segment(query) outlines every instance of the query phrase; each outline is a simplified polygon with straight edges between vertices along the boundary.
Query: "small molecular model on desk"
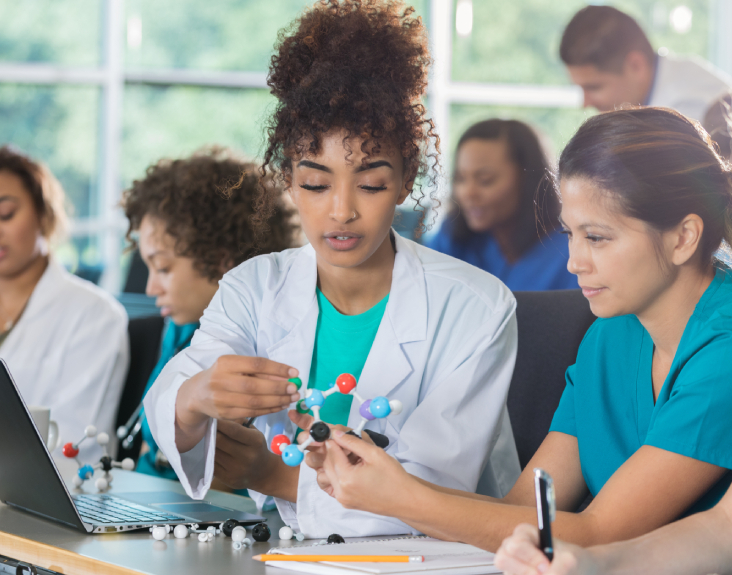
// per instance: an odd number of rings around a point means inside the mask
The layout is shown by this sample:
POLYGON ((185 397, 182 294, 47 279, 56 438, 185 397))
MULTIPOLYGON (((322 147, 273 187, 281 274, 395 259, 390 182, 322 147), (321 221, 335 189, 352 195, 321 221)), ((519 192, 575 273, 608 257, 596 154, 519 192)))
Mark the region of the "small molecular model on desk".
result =
MULTIPOLYGON (((313 442, 323 442, 330 438, 330 427, 320 419, 320 410, 328 396, 335 393, 352 394, 360 403, 359 412, 363 419, 353 432, 360 436, 369 421, 385 418, 391 415, 398 415, 403 409, 402 403, 398 400, 389 401, 386 397, 380 396, 372 400, 368 399, 364 400, 355 390, 357 383, 353 375, 345 373, 338 376, 335 382, 330 389, 324 392, 316 389, 308 389, 305 398, 298 401, 296 408, 299 413, 306 413, 311 409, 315 421, 309 430, 309 436, 302 444, 296 445, 284 434, 278 434, 272 439, 271 448, 274 453, 281 455, 284 462, 290 466, 298 466, 303 461, 305 449, 313 442)), ((303 382, 298 378, 290 379, 299 389, 303 382)))
POLYGON ((107 450, 107 446, 109 442, 109 436, 106 432, 97 433, 96 426, 90 425, 85 428, 84 435, 81 440, 76 443, 66 443, 63 447, 62 452, 65 457, 75 459, 79 467, 77 474, 73 479, 73 484, 76 488, 80 488, 86 480, 91 479, 97 470, 102 470, 104 474, 95 481, 95 485, 99 491, 106 491, 109 487, 113 478, 110 471, 114 468, 121 468, 130 471, 134 469, 135 465, 134 461, 130 458, 126 458, 121 462, 113 461, 107 450), (88 438, 96 438, 96 442, 103 447, 104 452, 98 463, 93 466, 88 464, 82 464, 77 458, 79 451, 79 446, 88 438))

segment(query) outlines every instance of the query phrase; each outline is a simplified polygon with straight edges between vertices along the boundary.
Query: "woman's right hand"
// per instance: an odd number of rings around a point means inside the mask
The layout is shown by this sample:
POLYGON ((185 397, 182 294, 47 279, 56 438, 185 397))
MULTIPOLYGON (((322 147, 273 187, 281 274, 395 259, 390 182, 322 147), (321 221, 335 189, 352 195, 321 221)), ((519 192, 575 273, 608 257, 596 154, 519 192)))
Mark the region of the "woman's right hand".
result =
POLYGON ((420 489, 421 485, 403 468, 399 462, 369 440, 346 434, 340 430, 335 430, 330 440, 325 442, 325 457, 322 462, 322 470, 328 485, 328 490, 346 509, 357 509, 383 515, 393 516, 396 508, 400 505, 410 505, 410 496, 420 489))
MULTIPOLYGON (((324 462, 327 455, 326 448, 324 443, 314 442, 309 445, 305 459, 305 463, 310 467, 316 471, 316 475, 318 486, 330 496, 335 497, 333 488, 324 470, 324 462)), ((296 439, 298 444, 303 443, 309 435, 308 431, 314 422, 313 416, 306 414, 302 414, 294 410, 290 410, 288 416, 293 423, 302 430, 296 439)), ((332 435, 336 430, 347 434, 351 429, 345 426, 328 424, 332 435)), ((363 440, 370 444, 374 444, 367 433, 362 434, 363 440)), ((353 464, 357 463, 357 457, 347 452, 346 453, 353 464)))
POLYGON ((250 417, 265 415, 280 411, 299 399, 297 387, 287 380, 298 375, 297 369, 265 358, 227 355, 219 357, 213 365, 184 382, 178 392, 176 403, 176 443, 181 453, 190 450, 203 438, 209 418, 229 420, 241 423, 250 417))
POLYGON ((582 548, 554 540, 554 557, 551 563, 539 548, 539 536, 537 527, 527 524, 520 524, 515 528, 514 533, 503 541, 496 555, 495 565, 507 575, 600 575, 601 570, 594 560, 590 552, 582 548))

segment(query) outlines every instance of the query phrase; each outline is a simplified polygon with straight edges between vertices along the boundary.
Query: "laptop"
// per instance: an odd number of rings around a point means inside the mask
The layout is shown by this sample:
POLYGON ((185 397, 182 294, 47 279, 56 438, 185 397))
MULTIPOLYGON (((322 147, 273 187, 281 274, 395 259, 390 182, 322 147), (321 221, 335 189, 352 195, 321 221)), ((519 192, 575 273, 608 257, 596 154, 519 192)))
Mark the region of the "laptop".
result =
POLYGON ((153 525, 195 523, 201 524, 222 522, 228 519, 234 519, 246 525, 266 521, 263 517, 215 505, 207 501, 194 500, 184 495, 169 491, 116 494, 96 493, 70 493, 46 447, 4 361, 0 360, 0 500, 9 505, 72 527, 87 533, 107 533, 148 528, 153 525))

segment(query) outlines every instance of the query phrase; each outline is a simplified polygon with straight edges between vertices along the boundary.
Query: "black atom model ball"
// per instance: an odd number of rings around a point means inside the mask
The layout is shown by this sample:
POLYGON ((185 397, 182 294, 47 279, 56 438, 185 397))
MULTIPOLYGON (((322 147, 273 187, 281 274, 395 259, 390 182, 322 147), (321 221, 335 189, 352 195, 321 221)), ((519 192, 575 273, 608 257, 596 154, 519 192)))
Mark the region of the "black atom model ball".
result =
POLYGON ((232 532, 235 527, 239 525, 239 522, 234 519, 229 519, 222 523, 221 528, 222 531, 226 537, 231 537, 232 532))
POLYGON ((112 464, 112 459, 109 455, 105 455, 101 457, 100 462, 102 466, 103 471, 107 472, 111 471, 113 467, 112 464))
POLYGON ((310 430, 310 434, 315 441, 320 442, 324 442, 330 438, 330 429, 328 425, 321 421, 313 424, 310 430))
POLYGON ((255 541, 260 542, 265 542, 269 540, 271 536, 271 532, 268 526, 264 523, 257 523, 252 529, 252 535, 255 541))
POLYGON ((344 539, 341 535, 337 534, 332 534, 327 538, 327 543, 332 544, 338 544, 345 543, 344 539))

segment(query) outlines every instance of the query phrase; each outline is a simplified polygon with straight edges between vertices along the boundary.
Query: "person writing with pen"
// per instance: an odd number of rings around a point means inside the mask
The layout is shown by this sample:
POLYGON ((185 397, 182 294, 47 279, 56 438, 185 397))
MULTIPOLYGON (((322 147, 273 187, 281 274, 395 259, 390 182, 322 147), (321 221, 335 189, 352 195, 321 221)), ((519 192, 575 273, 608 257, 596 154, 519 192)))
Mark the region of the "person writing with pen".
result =
MULTIPOLYGON (((392 515, 426 534, 443 539, 461 541, 495 552, 519 523, 535 523, 533 468, 542 468, 554 478, 557 514, 552 529, 557 538, 583 547, 631 539, 685 517, 714 508, 732 481, 732 418, 728 417, 732 398, 732 321, 732 271, 715 256, 732 241, 732 168, 700 126, 670 109, 634 108, 600 114, 586 121, 566 146, 559 160, 557 181, 562 203, 561 221, 569 242, 569 270, 575 273, 597 319, 584 337, 575 364, 566 371, 567 384, 547 436, 507 497, 493 498, 434 485, 410 474, 374 446, 335 430, 332 439, 305 459, 316 470, 320 486, 347 508, 392 515), (575 512, 589 493, 595 498, 582 512, 575 512)), ((535 549, 539 539, 533 530, 531 542, 535 549)))
MULTIPOLYGON (((144 178, 135 181, 123 195, 122 206, 129 221, 128 240, 137 247, 149 271, 146 294, 155 298, 162 315, 168 318, 163 338, 160 357, 149 379, 147 391, 167 362, 177 353, 189 345, 204 310, 210 302, 224 273, 255 253, 252 228, 245 224, 253 212, 258 182, 255 164, 238 159, 232 152, 222 148, 203 149, 187 159, 162 160, 148 168, 144 178)), ((155 442, 143 415, 140 429, 144 440, 143 451, 137 463, 136 471, 171 479, 178 479, 155 442)), ((279 201, 277 210, 270 220, 271 231, 266 242, 258 248, 266 253, 293 247, 297 228, 291 221, 291 212, 279 201)), ((224 422, 219 428, 223 443, 227 442, 226 432, 237 434, 236 426, 224 422)))

